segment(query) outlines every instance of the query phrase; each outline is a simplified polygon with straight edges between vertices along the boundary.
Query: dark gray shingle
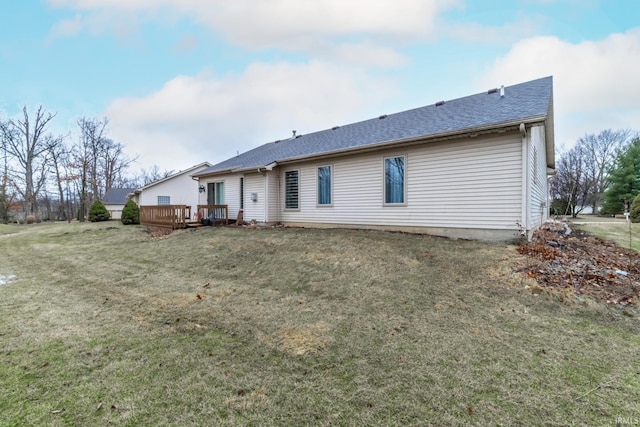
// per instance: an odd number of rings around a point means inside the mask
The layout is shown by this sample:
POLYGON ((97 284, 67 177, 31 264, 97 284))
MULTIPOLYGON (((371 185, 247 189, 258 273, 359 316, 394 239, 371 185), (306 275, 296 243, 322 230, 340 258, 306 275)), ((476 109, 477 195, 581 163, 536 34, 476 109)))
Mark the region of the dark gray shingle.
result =
POLYGON ((297 138, 268 143, 212 166, 194 175, 199 176, 225 171, 263 167, 275 161, 324 154, 349 149, 362 148, 376 144, 421 137, 433 137, 454 132, 470 130, 539 117, 545 118, 548 112, 552 91, 552 77, 547 77, 504 88, 505 96, 501 98, 499 89, 493 93, 485 92, 448 101, 441 105, 430 105, 394 114, 390 114, 383 118, 376 118, 304 135, 297 138))
POLYGON ((105 204, 125 204, 127 200, 127 194, 132 193, 136 188, 112 188, 106 192, 101 201, 105 204))

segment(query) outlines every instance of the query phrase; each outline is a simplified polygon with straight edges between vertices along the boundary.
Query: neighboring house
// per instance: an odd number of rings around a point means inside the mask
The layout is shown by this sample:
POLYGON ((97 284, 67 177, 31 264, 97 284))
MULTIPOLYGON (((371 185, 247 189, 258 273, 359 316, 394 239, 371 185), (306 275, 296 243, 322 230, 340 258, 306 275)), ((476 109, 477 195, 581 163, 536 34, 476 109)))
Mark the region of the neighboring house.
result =
POLYGON ((128 197, 132 199, 140 206, 167 205, 183 205, 190 206, 194 214, 199 200, 199 185, 198 181, 193 179, 192 175, 205 169, 211 166, 209 162, 204 162, 182 171, 173 174, 165 178, 156 181, 134 190, 128 197))
POLYGON ((465 97, 308 134, 266 144, 193 174, 207 191, 200 194, 200 203, 228 204, 231 219, 242 209, 244 220, 300 226, 375 228, 488 240, 511 240, 523 232, 528 235, 548 218, 547 197, 547 176, 554 173, 554 141, 552 76, 465 97))
POLYGON ((120 219, 123 208, 128 199, 127 198, 128 194, 129 194, 135 190, 135 188, 114 188, 107 190, 102 199, 102 202, 107 210, 108 210, 112 219, 120 219))

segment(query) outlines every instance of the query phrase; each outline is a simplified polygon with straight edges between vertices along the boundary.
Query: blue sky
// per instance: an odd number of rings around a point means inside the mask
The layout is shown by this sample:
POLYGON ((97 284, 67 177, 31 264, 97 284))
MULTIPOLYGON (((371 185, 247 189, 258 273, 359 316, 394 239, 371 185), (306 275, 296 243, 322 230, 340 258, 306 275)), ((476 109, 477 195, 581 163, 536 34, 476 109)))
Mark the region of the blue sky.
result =
POLYGON ((109 136, 123 144, 128 155, 139 157, 134 169, 156 165, 163 169, 183 169, 203 161, 215 163, 269 141, 288 137, 294 129, 302 134, 480 92, 492 87, 518 83, 553 74, 554 80, 556 146, 571 146, 581 136, 608 128, 640 130, 640 3, 636 0, 520 0, 504 1, 422 0, 5 0, 0 18, 0 118, 17 117, 23 105, 33 110, 39 105, 57 114, 50 131, 75 137, 77 117, 109 117, 109 136))

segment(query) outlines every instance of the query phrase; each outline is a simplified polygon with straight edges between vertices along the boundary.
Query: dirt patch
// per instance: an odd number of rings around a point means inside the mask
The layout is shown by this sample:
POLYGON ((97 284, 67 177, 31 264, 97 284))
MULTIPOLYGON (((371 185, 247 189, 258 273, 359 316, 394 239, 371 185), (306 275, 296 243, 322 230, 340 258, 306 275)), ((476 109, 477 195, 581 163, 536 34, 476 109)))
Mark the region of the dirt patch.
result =
POLYGON ((323 350, 331 341, 328 327, 323 323, 303 327, 291 326, 285 326, 279 333, 279 342, 281 350, 288 354, 300 356, 309 353, 314 353, 323 350))
POLYGON ((519 252, 527 257, 527 265, 518 269, 524 275, 535 280, 539 286, 530 286, 531 293, 541 293, 545 288, 576 295, 585 294, 612 304, 627 305, 635 305, 640 295, 640 254, 635 251, 622 247, 611 241, 596 237, 579 230, 569 231, 567 225, 556 223, 549 223, 534 233, 532 241, 519 245, 519 252))

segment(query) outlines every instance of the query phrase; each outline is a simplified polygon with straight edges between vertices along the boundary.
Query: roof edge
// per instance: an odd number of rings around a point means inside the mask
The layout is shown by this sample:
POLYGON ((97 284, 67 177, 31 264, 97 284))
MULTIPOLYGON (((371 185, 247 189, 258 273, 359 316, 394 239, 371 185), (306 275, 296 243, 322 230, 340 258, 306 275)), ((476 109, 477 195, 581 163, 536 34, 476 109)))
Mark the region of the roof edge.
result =
MULTIPOLYGON (((206 161, 181 171, 179 171, 171 175, 152 182, 136 189, 135 192, 139 192, 154 186, 178 176, 183 175, 192 171, 199 168, 207 168, 212 166, 210 163, 206 161)), ((194 176, 196 174, 191 174, 190 176, 194 176)))
MULTIPOLYGON (((347 154, 354 152, 362 152, 373 151, 397 145, 408 144, 421 141, 432 142, 451 139, 479 133, 485 134, 489 133, 498 132, 510 128, 518 129, 518 126, 522 123, 529 125, 537 123, 544 123, 546 119, 546 115, 541 115, 523 119, 489 125, 470 128, 426 136, 421 136, 396 140, 384 141, 379 143, 355 147, 308 155, 286 158, 276 161, 280 164, 287 163, 316 158, 347 154)), ((246 170, 252 170, 257 168, 255 167, 246 170)), ((267 166, 261 166, 262 169, 267 166)))

